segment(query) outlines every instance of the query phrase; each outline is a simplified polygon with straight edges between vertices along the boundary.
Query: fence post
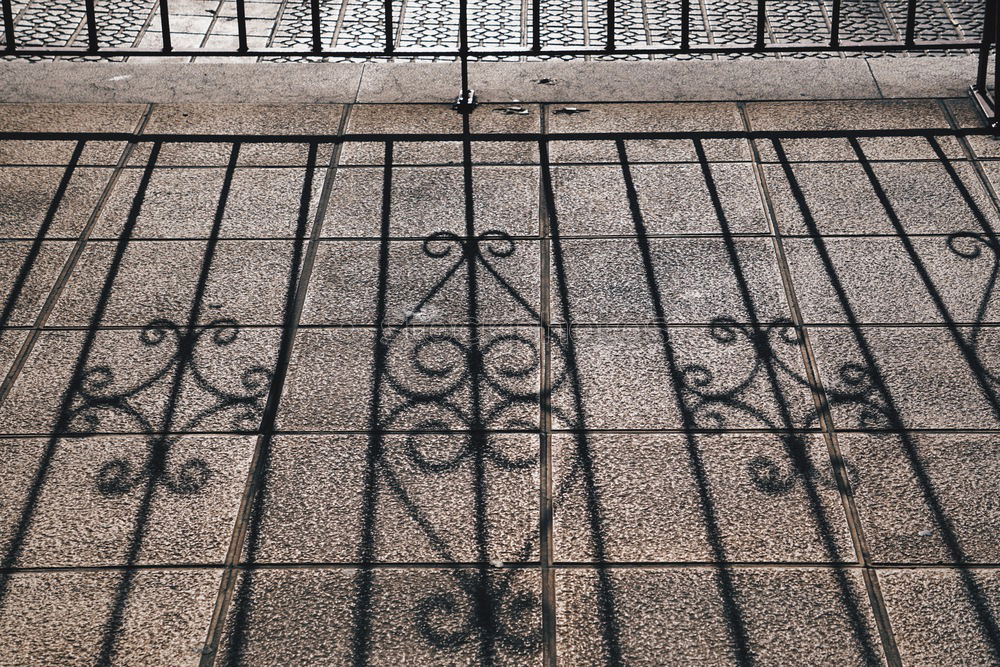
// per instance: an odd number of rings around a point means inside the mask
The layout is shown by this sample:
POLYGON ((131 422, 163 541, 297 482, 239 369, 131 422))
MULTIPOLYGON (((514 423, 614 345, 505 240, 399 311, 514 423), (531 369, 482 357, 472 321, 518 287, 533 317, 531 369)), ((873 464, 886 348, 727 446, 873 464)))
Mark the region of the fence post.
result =
POLYGON ((982 36, 979 48, 977 74, 975 83, 970 87, 970 92, 980 111, 994 130, 1000 130, 996 100, 997 83, 1000 78, 1000 72, 994 72, 994 94, 990 95, 987 85, 990 50, 991 45, 997 43, 997 36, 1000 31, 1000 21, 997 21, 997 5, 1000 0, 986 0, 982 36))
POLYGON ((469 84, 468 61, 470 51, 468 41, 468 0, 459 0, 459 53, 461 74, 460 91, 454 105, 455 109, 463 113, 468 113, 476 106, 475 91, 471 89, 469 84))

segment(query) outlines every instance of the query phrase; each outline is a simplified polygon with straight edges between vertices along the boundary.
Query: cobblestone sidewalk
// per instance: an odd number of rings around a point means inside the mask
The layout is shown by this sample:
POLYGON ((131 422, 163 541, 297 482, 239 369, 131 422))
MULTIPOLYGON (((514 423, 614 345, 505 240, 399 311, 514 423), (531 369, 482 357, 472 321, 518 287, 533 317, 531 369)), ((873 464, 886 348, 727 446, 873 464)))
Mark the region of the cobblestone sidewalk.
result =
POLYGON ((1000 143, 962 130, 982 126, 967 99, 809 102, 485 105, 464 118, 444 105, 3 105, 0 122, 0 630, 0 664, 566 664, 985 665, 1000 662, 1000 543, 996 529, 1000 488, 998 317, 1000 143))
MULTIPOLYGON (((13 0, 14 32, 19 45, 86 46, 87 37, 84 2, 75 0, 13 0)), ((176 49, 236 49, 238 33, 234 0, 170 0, 172 44, 176 49)), ((395 47, 455 47, 458 42, 458 0, 400 0, 394 3, 395 47)), ((248 48, 310 46, 311 12, 309 0, 247 0, 248 48)), ((104 47, 160 48, 159 3, 155 0, 95 0, 99 43, 104 47)), ((606 30, 606 0, 544 0, 541 7, 542 46, 587 46, 601 44, 606 30)), ((383 45, 383 0, 321 0, 322 39, 327 47, 370 48, 383 45)), ((619 0, 617 7, 617 41, 619 45, 677 45, 680 41, 681 0, 619 0)), ((478 0, 470 3, 470 47, 475 48, 525 46, 531 43, 531 3, 527 0, 478 0)), ((697 0, 692 7, 691 44, 750 45, 754 39, 754 0, 697 0)), ((770 42, 814 44, 829 41, 832 1, 768 0, 766 34, 770 42)), ((905 28, 907 0, 843 0, 840 39, 846 41, 901 41, 905 28)), ((982 3, 971 0, 918 0, 916 35, 917 40, 976 39, 982 32, 982 3)), ((783 57, 831 57, 815 54, 790 54, 783 57)), ((267 59, 289 60, 279 56, 267 59)))

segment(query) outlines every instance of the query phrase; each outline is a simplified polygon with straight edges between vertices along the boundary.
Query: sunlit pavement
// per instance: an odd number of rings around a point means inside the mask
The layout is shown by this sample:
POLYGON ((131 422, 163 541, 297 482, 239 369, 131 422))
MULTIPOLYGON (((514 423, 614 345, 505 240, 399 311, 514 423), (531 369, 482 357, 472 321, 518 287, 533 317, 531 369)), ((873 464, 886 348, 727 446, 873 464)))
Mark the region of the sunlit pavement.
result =
POLYGON ((5 104, 0 112, 0 364, 0 664, 637 664, 991 664, 1000 660, 1000 540, 995 529, 1000 488, 998 314, 1000 144, 962 129, 983 127, 968 98, 755 102, 486 104, 464 117, 443 104, 184 105, 5 104))

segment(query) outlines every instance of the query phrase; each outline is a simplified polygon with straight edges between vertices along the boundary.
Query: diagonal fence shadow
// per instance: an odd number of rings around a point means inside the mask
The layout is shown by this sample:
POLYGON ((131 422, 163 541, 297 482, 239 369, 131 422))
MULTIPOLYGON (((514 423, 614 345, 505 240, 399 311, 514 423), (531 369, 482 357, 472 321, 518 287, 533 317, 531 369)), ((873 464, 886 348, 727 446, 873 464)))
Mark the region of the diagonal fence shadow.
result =
MULTIPOLYGON (((258 364, 239 370, 233 387, 215 377, 202 356, 222 352, 240 336, 240 324, 227 318, 205 321, 207 289, 241 144, 234 142, 185 321, 156 319, 143 326, 138 335, 139 355, 146 348, 169 349, 153 371, 136 382, 116 378, 121 369, 95 362, 97 350, 109 343, 100 337, 115 330, 106 328, 105 315, 128 249, 134 237, 163 143, 154 142, 101 286, 66 388, 62 394, 51 434, 6 547, 0 577, 0 609, 8 596, 11 575, 15 574, 56 454, 68 439, 80 440, 107 430, 120 430, 123 423, 144 442, 145 452, 138 464, 129 455, 108 460, 96 472, 93 492, 111 500, 139 495, 121 561, 112 566, 121 573, 114 587, 101 632, 97 664, 111 664, 121 658, 116 645, 123 632, 129 601, 133 591, 158 494, 198 495, 216 474, 206 461, 196 456, 180 461, 171 453, 180 436, 204 430, 206 422, 230 416, 234 433, 257 433, 274 370, 258 364), (202 404, 193 414, 180 408, 182 399, 187 392, 199 392, 202 404)), ((294 286, 306 237, 301 232, 295 240, 288 280, 294 286)), ((66 183, 85 143, 80 141, 45 222, 52 220, 66 183)), ((317 145, 311 144, 305 182, 303 221, 306 217, 317 145)))
MULTIPOLYGON (((935 525, 945 544, 952 561, 960 566, 967 561, 966 556, 936 487, 932 480, 875 353, 874 349, 855 311, 841 277, 780 140, 774 139, 772 144, 813 243, 821 259, 828 280, 846 317, 852 338, 862 359, 861 363, 847 362, 837 369, 838 376, 845 379, 851 390, 841 391, 826 386, 827 401, 832 405, 862 404, 863 408, 857 426, 863 429, 887 429, 896 434, 926 505, 930 509, 935 525)), ((910 240, 902 223, 856 138, 848 139, 895 231, 945 323, 952 338, 964 357, 991 407, 996 408, 994 391, 983 363, 957 326, 910 240)), ((958 571, 967 598, 975 614, 979 632, 995 660, 1000 656, 1000 630, 986 594, 971 569, 959 567, 958 571)), ((934 137, 927 137, 937 157, 941 162, 988 235, 993 238, 988 223, 934 137)), ((856 425, 840 425, 849 428, 856 425)))
MULTIPOLYGON (((492 665, 506 655, 534 658, 549 640, 541 630, 520 634, 513 630, 544 605, 533 593, 516 590, 512 569, 490 570, 489 480, 492 470, 533 468, 540 460, 507 458, 492 441, 494 431, 514 430, 544 435, 538 425, 518 419, 516 407, 541 405, 571 429, 575 456, 557 497, 576 492, 583 494, 598 586, 593 604, 601 628, 604 664, 628 663, 607 537, 614 529, 597 484, 583 380, 574 335, 574 284, 567 271, 549 157, 550 138, 538 137, 543 205, 550 229, 555 299, 564 327, 554 328, 504 276, 492 260, 518 252, 518 242, 501 229, 479 230, 474 214, 473 139, 466 116, 463 144, 464 236, 440 231, 424 240, 424 256, 453 258, 429 291, 415 299, 414 313, 445 290, 460 290, 465 296, 465 325, 427 333, 409 322, 390 326, 386 314, 389 283, 394 140, 385 141, 374 334, 361 529, 354 590, 350 653, 353 664, 371 663, 379 557, 376 540, 381 496, 394 497, 429 540, 457 585, 456 591, 434 591, 412 605, 413 619, 424 641, 446 655, 460 646, 474 645, 477 662, 492 665), (452 460, 431 459, 413 446, 409 456, 427 475, 471 461, 469 502, 474 520, 475 563, 462 564, 385 456, 385 436, 398 430, 412 434, 461 432, 465 442, 452 460), (530 350, 528 367, 497 367, 491 357, 500 346, 481 320, 480 284, 489 281, 503 287, 539 328, 542 347, 528 336, 510 335, 501 343, 530 350), (561 359, 562 370, 548 387, 512 390, 495 379, 529 378, 542 364, 544 346, 561 359), (458 371, 421 360, 424 352, 436 349, 454 357, 458 371), (557 388, 572 396, 568 411, 551 405, 548 400, 557 388), (438 383, 431 388, 413 383, 407 371, 438 383), (393 367, 396 350, 402 350, 410 368, 393 367), (458 622, 439 626, 442 616, 458 622)), ((835 520, 820 501, 818 473, 801 434, 829 416, 830 405, 869 401, 874 424, 897 433, 955 564, 968 560, 910 434, 820 231, 779 137, 770 137, 791 190, 863 357, 862 365, 845 364, 839 374, 857 379, 853 393, 815 386, 775 353, 774 345, 802 346, 803 327, 790 321, 762 321, 701 137, 690 134, 748 322, 742 325, 733 314, 719 314, 708 329, 716 344, 742 335, 752 348, 755 383, 737 382, 735 389, 712 389, 712 379, 723 370, 684 363, 678 349, 640 201, 627 154, 626 134, 614 138, 662 356, 681 418, 689 471, 696 487, 703 526, 712 554, 712 567, 736 664, 753 664, 756 657, 698 440, 704 433, 731 428, 733 419, 757 423, 782 445, 790 472, 781 480, 772 471, 785 465, 760 460, 756 482, 773 493, 794 482, 804 489, 810 517, 830 564, 842 606, 865 664, 879 663, 878 641, 857 602, 834 535, 835 520), (806 418, 797 417, 788 399, 792 390, 820 392, 828 403, 806 418), (776 411, 760 409, 763 395, 776 411)), ((316 143, 312 143, 286 290, 282 334, 276 367, 247 369, 243 395, 218 389, 215 403, 186 423, 178 417, 186 379, 207 383, 194 362, 200 341, 223 346, 240 328, 230 320, 201 325, 204 295, 241 143, 234 143, 191 306, 185 322, 154 321, 142 330, 141 343, 154 347, 170 341, 177 350, 168 363, 136 386, 113 392, 114 369, 91 364, 110 294, 136 226, 162 144, 156 142, 151 153, 65 391, 53 429, 0 569, 0 609, 17 565, 49 467, 61 439, 97 433, 102 412, 122 414, 147 436, 145 462, 137 468, 127 459, 108 461, 100 472, 98 492, 110 497, 140 491, 122 572, 102 634, 99 662, 112 663, 157 491, 195 494, 212 475, 205 462, 194 458, 177 465, 169 455, 177 434, 195 430, 205 417, 229 410, 240 414, 241 431, 260 435, 239 554, 223 663, 246 662, 247 634, 253 623, 252 597, 268 489, 267 470, 296 321, 295 302, 301 298, 300 269, 304 260, 316 143), (164 410, 148 416, 135 406, 132 396, 166 384, 164 410)), ((947 242, 960 259, 980 257, 958 243, 970 241, 994 253, 994 269, 977 310, 978 318, 970 333, 964 333, 928 272, 855 136, 847 138, 956 345, 994 411, 996 382, 979 339, 997 274, 997 241, 987 220, 932 133, 924 135, 983 227, 983 234, 954 233, 947 242)), ((997 657, 1000 637, 989 603, 971 568, 958 568, 982 635, 997 657)), ((4 312, 9 311, 31 266, 23 264, 4 312)), ((522 560, 529 560, 541 536, 525 535, 522 560)), ((80 142, 59 192, 63 191, 84 145, 80 142)), ((52 222, 60 194, 45 220, 52 222)))

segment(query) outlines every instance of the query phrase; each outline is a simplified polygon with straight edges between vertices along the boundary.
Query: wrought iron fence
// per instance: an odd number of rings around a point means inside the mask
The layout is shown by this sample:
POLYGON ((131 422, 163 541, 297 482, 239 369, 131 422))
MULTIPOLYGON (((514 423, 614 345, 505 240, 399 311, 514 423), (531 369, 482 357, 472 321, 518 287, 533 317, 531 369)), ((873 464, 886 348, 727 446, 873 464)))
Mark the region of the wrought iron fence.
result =
POLYGON ((461 62, 460 86, 456 106, 469 109, 476 104, 467 66, 472 59, 519 57, 541 58, 552 57, 621 56, 663 57, 689 55, 722 55, 852 52, 859 53, 970 51, 979 54, 978 72, 970 91, 991 126, 1000 127, 992 93, 987 81, 989 60, 1000 29, 997 7, 999 0, 984 0, 982 36, 927 40, 918 38, 918 0, 907 0, 904 24, 895 39, 883 41, 875 33, 860 41, 842 38, 843 0, 832 0, 832 5, 823 5, 829 13, 829 37, 816 35, 808 42, 787 41, 769 42, 767 38, 768 0, 755 0, 752 34, 742 35, 738 43, 705 43, 693 35, 692 0, 680 0, 680 35, 670 43, 629 45, 619 38, 618 25, 621 18, 617 0, 606 0, 603 37, 598 45, 544 45, 543 0, 530 0, 530 15, 525 22, 529 38, 519 46, 470 47, 469 0, 458 0, 457 44, 443 47, 400 47, 395 44, 394 0, 383 0, 382 24, 384 40, 381 45, 358 47, 332 47, 324 43, 321 7, 326 0, 309 0, 308 46, 250 48, 248 36, 248 20, 245 0, 236 0, 237 48, 224 49, 203 47, 179 48, 172 46, 170 0, 159 0, 160 48, 108 46, 101 44, 95 0, 80 0, 85 6, 86 45, 55 46, 34 44, 19 38, 15 30, 13 0, 2 0, 4 56, 69 57, 89 56, 102 57, 201 57, 210 56, 357 58, 365 59, 427 57, 454 58, 461 62))

